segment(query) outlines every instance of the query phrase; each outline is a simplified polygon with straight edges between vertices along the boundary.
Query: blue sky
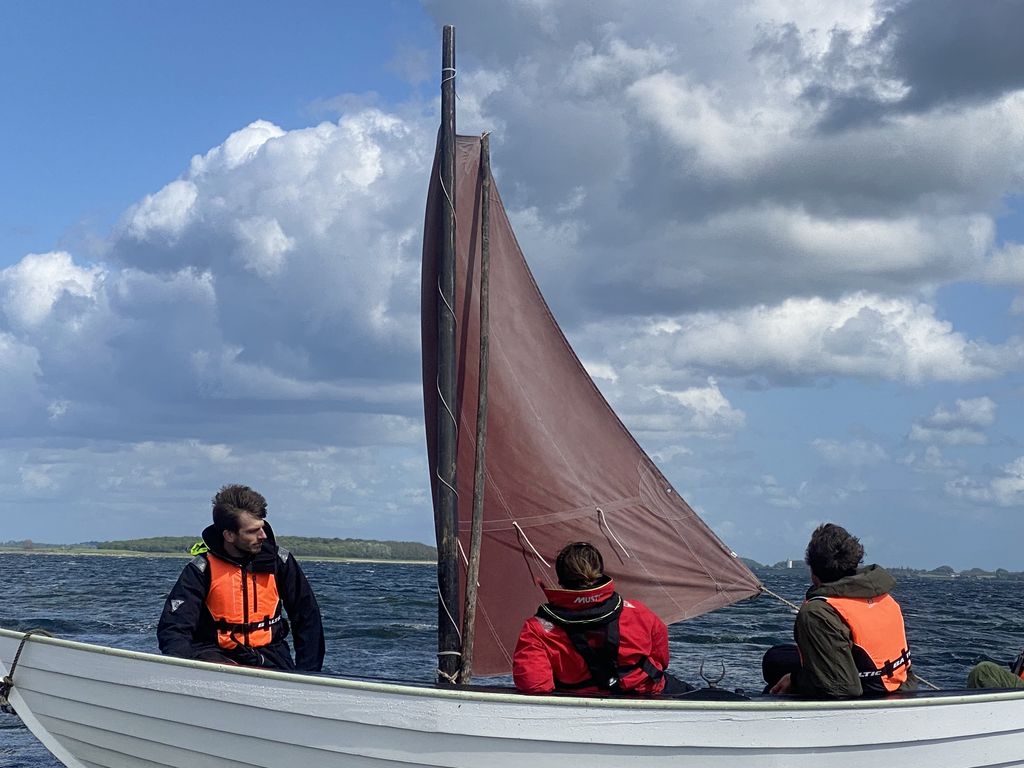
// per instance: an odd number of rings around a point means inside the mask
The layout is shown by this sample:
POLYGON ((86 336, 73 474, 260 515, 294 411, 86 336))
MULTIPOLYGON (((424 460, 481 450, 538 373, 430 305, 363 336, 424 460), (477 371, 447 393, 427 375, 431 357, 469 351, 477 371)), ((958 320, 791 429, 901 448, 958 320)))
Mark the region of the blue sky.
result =
POLYGON ((61 542, 198 532, 208 519, 208 499, 223 482, 245 482, 265 492, 277 530, 293 534, 432 540, 419 388, 418 268, 423 206, 436 126, 440 25, 457 25, 460 132, 491 130, 495 175, 524 251, 556 315, 601 390, 684 496, 737 552, 765 562, 799 556, 815 524, 834 519, 862 537, 870 560, 893 565, 1024 568, 1024 201, 1024 55, 1005 30, 1020 29, 1024 11, 1014 3, 757 1, 735 6, 704 2, 594 2, 582 7, 546 1, 431 2, 303 3, 285 12, 272 3, 5 3, 0 6, 0 82, 5 99, 0 209, 0 538, 61 542))

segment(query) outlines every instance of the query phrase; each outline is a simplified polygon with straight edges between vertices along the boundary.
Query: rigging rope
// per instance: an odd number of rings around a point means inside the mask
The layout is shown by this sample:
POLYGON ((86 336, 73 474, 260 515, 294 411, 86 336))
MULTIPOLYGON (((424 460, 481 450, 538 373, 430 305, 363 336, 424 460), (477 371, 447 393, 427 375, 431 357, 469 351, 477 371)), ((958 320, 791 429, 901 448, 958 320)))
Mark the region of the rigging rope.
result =
POLYGON ((797 613, 799 610, 799 606, 779 595, 766 587, 762 583, 759 586, 761 592, 775 598, 788 606, 792 609, 793 613, 797 613))
POLYGON ((916 671, 911 670, 911 674, 913 675, 916 680, 934 690, 942 690, 939 686, 936 685, 918 675, 916 671))
POLYGON ((21 654, 29 637, 33 635, 38 635, 52 637, 53 635, 45 630, 41 629, 33 629, 28 631, 24 634, 15 654, 8 673, 0 682, 0 712, 11 714, 16 714, 9 702, 8 697, 14 685, 14 674, 21 654))
POLYGON ((521 527, 516 521, 512 521, 512 525, 530 548, 538 559, 543 563, 545 567, 550 568, 551 566, 538 551, 530 541, 521 527))
POLYGON ((622 551, 627 558, 632 558, 632 556, 615 534, 610 525, 604 512, 601 508, 596 508, 599 516, 599 522, 603 524, 609 535, 622 551))
MULTIPOLYGON (((441 590, 440 583, 438 583, 437 592, 438 590, 439 603, 443 608, 449 620, 454 628, 459 638, 459 643, 461 648, 462 639, 460 630, 458 624, 455 620, 445 601, 441 590)), ((438 651, 438 655, 461 655, 461 651, 438 651)))
MULTIPOLYGON (((449 403, 445 400, 440 387, 440 370, 437 371, 435 383, 438 399, 454 425, 456 437, 458 433, 458 421, 449 403)), ((453 327, 457 335, 458 329, 458 320, 453 308, 444 293, 441 283, 441 276, 439 269, 437 287, 437 292, 440 299, 452 319, 453 327)), ((448 204, 452 212, 453 228, 453 237, 458 228, 457 212, 454 203, 444 183, 444 178, 439 167, 439 183, 448 204)), ((458 491, 441 476, 437 468, 435 466, 435 476, 437 480, 449 489, 458 498, 458 491)), ((454 71, 454 69, 446 68, 442 71, 454 71)), ((453 74, 449 79, 455 78, 453 74)), ((437 321, 440 325, 440 317, 437 321)))

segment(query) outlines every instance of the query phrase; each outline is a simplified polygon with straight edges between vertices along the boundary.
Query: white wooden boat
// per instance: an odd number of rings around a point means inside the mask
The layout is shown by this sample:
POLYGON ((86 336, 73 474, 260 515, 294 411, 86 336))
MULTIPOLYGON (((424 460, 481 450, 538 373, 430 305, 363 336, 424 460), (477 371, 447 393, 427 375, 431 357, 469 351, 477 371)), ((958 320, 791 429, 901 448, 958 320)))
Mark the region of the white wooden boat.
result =
MULTIPOLYGON (((17 667, 11 701, 29 728, 64 764, 72 768, 114 768, 172 766, 181 768, 395 766, 522 768, 661 766, 676 768, 750 768, 755 766, 857 768, 867 765, 952 768, 1024 765, 1024 691, 921 695, 907 699, 806 702, 765 699, 746 701, 632 700, 553 696, 526 697, 509 692, 378 683, 229 667, 34 636, 26 644, 17 667)), ((22 634, 0 629, 0 658, 7 664, 17 649, 22 634)))
MULTIPOLYGON (((569 761, 591 768, 688 767, 712 768, 905 766, 909 768, 953 768, 1024 765, 1024 691, 935 693, 873 700, 818 702, 766 697, 743 701, 708 699, 708 693, 658 699, 518 695, 509 689, 393 684, 222 666, 35 636, 0 629, 0 673, 11 676, 9 702, 38 739, 70 768, 293 766, 416 766, 486 768, 563 768, 569 761)), ((602 547, 608 572, 625 595, 643 600, 671 623, 756 595, 762 588, 757 579, 676 493, 604 401, 575 356, 534 283, 490 178, 482 139, 455 136, 452 93, 449 131, 443 131, 428 198, 423 265, 424 394, 439 549, 439 668, 466 676, 456 663, 470 629, 475 633, 474 671, 478 674, 508 673, 518 627, 543 599, 536 580, 551 580, 554 555, 568 541, 586 539, 602 547), (475 621, 462 622, 459 595, 468 584, 479 585, 475 621), (490 422, 482 487, 474 482, 474 466, 486 433, 473 428, 490 422), (477 494, 480 537, 476 545, 469 501, 477 494), (494 355, 489 372, 481 364, 486 336, 494 355), (479 309, 490 293, 489 326, 479 309), (484 270, 485 251, 493 252, 493 267, 484 270), (490 381, 490 403, 480 395, 490 381), (489 293, 479 278, 490 274, 489 293)), ((454 71, 454 48, 441 77, 450 92, 454 71)))

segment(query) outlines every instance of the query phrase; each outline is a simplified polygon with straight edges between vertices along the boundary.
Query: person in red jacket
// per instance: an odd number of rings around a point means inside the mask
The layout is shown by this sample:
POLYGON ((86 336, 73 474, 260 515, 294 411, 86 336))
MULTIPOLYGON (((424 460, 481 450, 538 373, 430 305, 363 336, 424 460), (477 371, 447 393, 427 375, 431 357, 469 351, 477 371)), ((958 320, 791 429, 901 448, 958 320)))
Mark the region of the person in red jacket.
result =
POLYGON ((580 542, 567 545, 558 555, 555 566, 560 588, 543 588, 548 601, 524 624, 513 655, 513 677, 516 688, 523 693, 539 694, 560 691, 591 693, 673 694, 694 690, 691 686, 668 673, 669 653, 667 627, 656 614, 640 602, 623 598, 616 592, 613 580, 605 574, 600 552, 590 543, 580 542))

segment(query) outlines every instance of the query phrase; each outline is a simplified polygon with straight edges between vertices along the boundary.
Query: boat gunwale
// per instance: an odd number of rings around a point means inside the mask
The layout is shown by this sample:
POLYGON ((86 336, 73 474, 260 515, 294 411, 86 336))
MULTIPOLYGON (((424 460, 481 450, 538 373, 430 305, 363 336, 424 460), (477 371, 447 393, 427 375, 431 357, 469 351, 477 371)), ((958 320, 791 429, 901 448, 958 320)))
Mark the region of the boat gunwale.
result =
MULTIPOLYGON (((55 637, 33 635, 27 643, 39 643, 85 652, 200 670, 292 683, 458 701, 602 709, 707 711, 839 711, 951 705, 969 703, 979 704, 1024 698, 1024 689, 968 692, 928 692, 904 698, 830 700, 813 700, 757 699, 741 701, 589 697, 568 695, 541 695, 478 689, 458 689, 434 686, 428 683, 375 681, 227 665, 112 647, 55 637)), ((26 633, 0 628, 0 636, 19 641, 26 633)))

